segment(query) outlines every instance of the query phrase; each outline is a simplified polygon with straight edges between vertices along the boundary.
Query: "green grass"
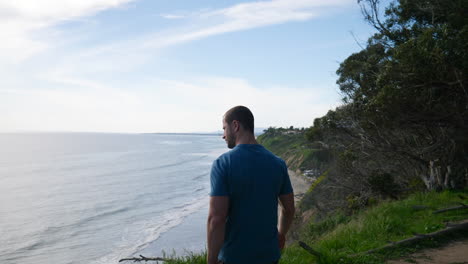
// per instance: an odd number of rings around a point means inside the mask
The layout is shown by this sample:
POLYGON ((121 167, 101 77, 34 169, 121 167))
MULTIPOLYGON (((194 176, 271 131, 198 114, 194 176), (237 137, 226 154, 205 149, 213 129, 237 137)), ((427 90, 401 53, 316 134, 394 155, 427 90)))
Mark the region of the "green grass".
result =
MULTIPOLYGON (((318 223, 309 223, 303 228, 300 239, 308 244, 321 253, 321 257, 318 259, 299 247, 297 243, 292 244, 283 251, 280 264, 305 264, 316 263, 320 264, 343 263, 365 264, 384 263, 387 259, 401 256, 415 251, 422 248, 437 246, 445 241, 424 241, 411 248, 398 248, 394 250, 369 255, 360 253, 385 245, 390 241, 398 241, 413 236, 413 233, 430 233, 444 228, 446 222, 453 222, 468 219, 468 210, 460 210, 437 214, 431 213, 435 210, 449 207, 461 202, 468 203, 468 191, 445 191, 439 193, 435 192, 421 193, 414 194, 403 200, 383 202, 373 207, 350 216, 338 213, 318 223), (428 207, 425 209, 413 209, 415 205, 428 207)), ((205 264, 206 253, 181 257, 166 263, 173 264, 205 264)), ((468 232, 460 235, 468 239, 468 232)))
POLYGON ((165 254, 164 258, 172 259, 169 261, 167 261, 163 263, 170 264, 189 264, 187 263, 194 264, 206 264, 206 251, 205 251, 201 253, 190 253, 186 256, 181 257, 177 257, 173 254, 174 255, 166 256, 165 254))
MULTIPOLYGON (((304 229, 302 239, 323 255, 317 262, 322 264, 329 263, 383 263, 386 258, 403 254, 416 249, 400 249, 394 252, 386 252, 382 254, 369 255, 365 254, 359 255, 358 253, 386 245, 390 241, 398 241, 413 236, 413 233, 430 233, 444 228, 446 222, 451 222, 468 219, 468 210, 453 211, 434 215, 432 211, 451 206, 464 201, 460 196, 466 195, 466 192, 452 192, 447 191, 439 193, 433 192, 415 194, 402 201, 383 202, 379 205, 361 212, 351 217, 336 215, 318 224, 310 223, 308 227, 304 229), (429 208, 422 210, 414 210, 413 205, 423 205, 429 208), (356 254, 359 256, 349 257, 356 254)), ((420 247, 436 246, 438 241, 427 241, 419 244, 420 247)), ((297 263, 295 262, 280 262, 284 263, 297 263)))
POLYGON ((288 162, 288 167, 293 170, 301 169, 320 168, 326 167, 328 161, 325 156, 324 151, 316 148, 312 142, 309 141, 305 138, 304 131, 297 134, 265 134, 258 136, 257 141, 276 155, 288 162))
POLYGON ((315 257, 314 257, 296 244, 294 244, 282 250, 282 255, 279 263, 282 264, 286 263, 303 264, 307 264, 314 263, 315 261, 315 257))
POLYGON ((297 150, 303 148, 303 146, 307 146, 311 143, 307 141, 303 134, 294 134, 292 135, 260 135, 257 139, 260 143, 274 153, 279 156, 283 156, 287 152, 291 152, 291 150, 297 150))

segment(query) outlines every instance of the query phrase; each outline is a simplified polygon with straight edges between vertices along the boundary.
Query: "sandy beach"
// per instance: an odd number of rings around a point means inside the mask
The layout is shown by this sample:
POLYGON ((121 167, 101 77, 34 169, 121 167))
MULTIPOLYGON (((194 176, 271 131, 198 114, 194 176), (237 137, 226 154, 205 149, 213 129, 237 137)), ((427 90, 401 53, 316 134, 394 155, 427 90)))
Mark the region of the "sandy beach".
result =
POLYGON ((311 182, 304 178, 304 176, 298 174, 291 170, 288 170, 288 171, 295 196, 295 200, 296 204, 299 201, 309 188, 311 182))

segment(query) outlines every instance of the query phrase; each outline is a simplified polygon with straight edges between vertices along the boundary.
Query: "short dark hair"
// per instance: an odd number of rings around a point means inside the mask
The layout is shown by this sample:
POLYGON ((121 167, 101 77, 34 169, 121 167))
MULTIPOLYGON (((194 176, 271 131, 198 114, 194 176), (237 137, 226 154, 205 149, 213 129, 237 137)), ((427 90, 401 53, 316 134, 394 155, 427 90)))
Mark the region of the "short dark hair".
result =
POLYGON ((252 133, 254 133, 254 117, 252 113, 247 107, 243 106, 235 106, 227 111, 224 116, 224 120, 228 123, 230 124, 233 120, 237 120, 244 128, 252 133))

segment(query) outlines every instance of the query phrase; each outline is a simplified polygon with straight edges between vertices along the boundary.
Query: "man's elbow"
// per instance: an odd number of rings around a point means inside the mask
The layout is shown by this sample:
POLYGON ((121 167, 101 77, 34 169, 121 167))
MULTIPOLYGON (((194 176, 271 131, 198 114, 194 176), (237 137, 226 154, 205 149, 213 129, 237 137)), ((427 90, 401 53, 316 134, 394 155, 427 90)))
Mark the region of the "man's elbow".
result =
POLYGON ((293 205, 285 207, 282 207, 282 214, 286 216, 293 216, 295 213, 295 208, 294 203, 293 205))
POLYGON ((224 226, 224 225, 226 221, 226 216, 218 215, 209 215, 208 218, 208 226, 213 227, 215 227, 224 226))
POLYGON ((292 193, 288 193, 290 194, 287 194, 279 196, 279 201, 281 208, 281 213, 284 215, 290 216, 291 215, 293 216, 295 213, 295 207, 294 194, 292 193))

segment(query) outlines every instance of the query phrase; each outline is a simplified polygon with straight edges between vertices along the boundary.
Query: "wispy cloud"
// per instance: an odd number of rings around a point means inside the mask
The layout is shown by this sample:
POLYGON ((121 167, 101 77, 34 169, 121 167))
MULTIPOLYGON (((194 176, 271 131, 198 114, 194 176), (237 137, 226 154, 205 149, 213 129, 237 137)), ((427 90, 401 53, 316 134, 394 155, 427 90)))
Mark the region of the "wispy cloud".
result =
POLYGON ((239 4, 229 7, 215 10, 196 12, 190 15, 166 14, 165 18, 185 18, 190 19, 192 23, 200 24, 199 28, 193 27, 189 31, 177 33, 169 36, 157 37, 147 42, 145 46, 161 47, 195 40, 219 34, 245 30, 294 21, 302 21, 327 14, 326 8, 345 6, 354 2, 350 0, 273 0, 239 4))
POLYGON ((160 16, 166 19, 181 19, 186 17, 185 15, 173 14, 163 14, 160 16))
POLYGON ((0 0, 0 31, 2 35, 2 40, 0 43, 0 59, 10 63, 18 63, 41 51, 45 50, 49 46, 50 42, 43 38, 37 37, 38 33, 46 34, 46 32, 41 32, 61 22, 95 14, 97 12, 110 8, 114 8, 133 0, 46 0, 38 1, 34 0, 0 0))
MULTIPOLYGON (((306 126, 312 124, 313 118, 323 114, 332 106, 339 103, 317 93, 319 87, 308 89, 294 89, 290 87, 256 87, 243 78, 209 77, 193 80, 162 80, 165 76, 155 76, 156 80, 143 80, 139 83, 123 84, 125 78, 122 73, 136 73, 135 68, 148 63, 167 48, 181 44, 231 32, 247 30, 283 23, 309 20, 323 15, 354 2, 353 0, 273 0, 238 4, 224 8, 192 12, 183 10, 178 13, 161 15, 167 19, 178 19, 176 28, 168 28, 162 31, 142 33, 139 37, 115 39, 110 42, 100 39, 87 46, 76 46, 67 51, 64 57, 56 56, 57 52, 50 48, 44 59, 40 59, 40 67, 27 66, 28 72, 18 71, 9 79, 7 87, 3 83, 0 88, 0 109, 4 114, 0 123, 0 130, 48 130, 146 132, 161 131, 188 131, 217 130, 221 115, 228 108, 238 104, 250 105, 259 120, 264 120, 258 126, 281 125, 306 126), (27 80, 19 84, 20 77, 27 75, 27 80), (115 81, 110 81, 102 76, 111 76, 115 81), (295 117, 294 121, 290 120, 291 115, 295 117)), ((109 8, 119 7, 132 0, 53 0, 33 1, 20 0, 14 1, 0 0, 0 31, 5 37, 0 44, 0 70, 8 62, 18 63, 54 45, 50 35, 62 21, 79 19, 109 8)))
MULTIPOLYGON (((136 50, 147 55, 153 53, 159 49, 220 34, 245 30, 294 21, 302 21, 328 14, 330 9, 343 7, 353 3, 353 0, 273 0, 238 4, 224 8, 212 10, 203 10, 196 12, 182 11, 172 14, 164 14, 160 16, 169 19, 182 19, 187 20, 186 26, 145 34, 132 41, 126 39, 111 43, 103 43, 99 46, 88 47, 81 51, 77 51, 77 57, 89 57, 94 54, 106 56, 110 55, 117 58, 123 54, 140 56, 136 50)), ((0 45, 0 59, 9 62, 19 62, 53 45, 54 39, 50 39, 53 34, 53 26, 62 22, 92 15, 100 11, 121 6, 135 0, 44 0, 40 1, 30 0, 0 0, 0 30, 4 37, 0 45)))
POLYGON ((53 88, 23 91, 0 89, 0 98, 9 99, 0 105, 0 109, 3 113, 0 131, 17 130, 29 131, 33 130, 58 131, 132 132, 172 132, 215 131, 220 129, 222 116, 226 110, 235 105, 246 105, 256 114, 257 126, 264 127, 273 124, 280 126, 308 126, 313 122, 313 118, 323 115, 331 106, 339 104, 319 92, 321 87, 312 87, 308 90, 285 87, 256 87, 245 79, 224 77, 201 77, 197 79, 185 80, 143 80, 135 85, 139 89, 123 90, 97 83, 84 83, 77 80, 62 80, 62 85, 67 84, 66 88, 74 89, 53 88))
POLYGON ((351 0, 272 0, 238 4, 221 9, 201 10, 194 12, 181 11, 177 13, 162 15, 167 18, 174 19, 181 19, 184 25, 155 32, 147 33, 131 39, 125 39, 83 49, 67 57, 66 62, 58 64, 57 68, 64 73, 75 74, 82 72, 130 71, 134 68, 145 63, 161 52, 165 48, 222 34, 252 29, 288 22, 303 21, 329 14, 332 10, 345 7, 355 2, 351 0))

